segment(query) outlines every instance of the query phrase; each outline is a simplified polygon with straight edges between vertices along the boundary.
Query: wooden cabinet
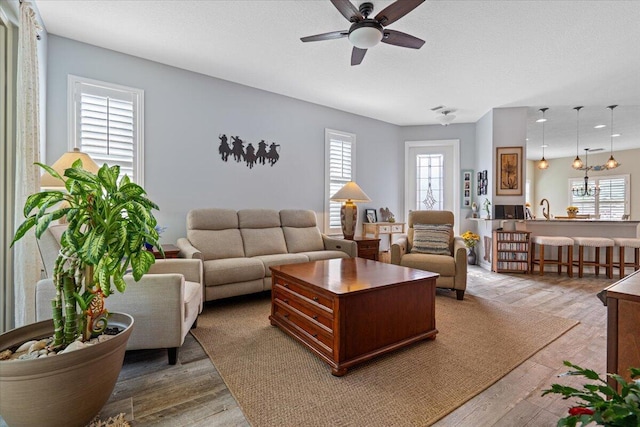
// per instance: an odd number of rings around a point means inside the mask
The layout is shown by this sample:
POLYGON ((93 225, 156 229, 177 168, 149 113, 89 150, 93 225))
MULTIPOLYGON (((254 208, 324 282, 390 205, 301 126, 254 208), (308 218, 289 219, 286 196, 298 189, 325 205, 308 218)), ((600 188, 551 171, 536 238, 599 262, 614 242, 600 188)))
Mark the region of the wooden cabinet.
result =
MULTIPOLYGON (((606 289, 607 321, 607 373, 615 373, 621 375, 626 381, 630 381, 629 367, 640 368, 640 270, 639 270, 615 283, 606 289)), ((609 378, 609 385, 615 387, 617 383, 609 378)))
POLYGON ((356 238, 353 240, 357 243, 358 251, 358 257, 378 261, 379 259, 379 247, 380 239, 364 238, 356 238))
MULTIPOLYGON (((164 253, 166 259, 174 258, 178 258, 179 256, 180 249, 176 246, 172 244, 162 244, 162 246, 164 253)), ((158 259, 162 259, 162 256, 158 250, 154 248, 152 251, 155 258, 158 259)))
POLYGON ((531 259, 530 242, 530 232, 522 231, 515 231, 493 230, 492 267, 492 271, 496 272, 529 273, 531 259))

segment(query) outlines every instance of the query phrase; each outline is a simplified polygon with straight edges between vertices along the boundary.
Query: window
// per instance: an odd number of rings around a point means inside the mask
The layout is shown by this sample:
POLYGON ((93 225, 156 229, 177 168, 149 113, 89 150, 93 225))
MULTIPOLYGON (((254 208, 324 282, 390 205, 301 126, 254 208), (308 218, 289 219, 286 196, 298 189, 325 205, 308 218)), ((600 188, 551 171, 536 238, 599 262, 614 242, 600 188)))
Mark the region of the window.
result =
POLYGON ((417 193, 416 198, 417 203, 415 210, 444 210, 444 156, 441 154, 420 154, 416 156, 416 189, 417 193))
POLYGON ((70 150, 76 147, 91 156, 98 165, 106 163, 110 166, 120 165, 121 177, 126 174, 134 182, 143 185, 143 90, 68 75, 70 150))
POLYGON ((353 180, 355 175, 355 146, 356 136, 353 134, 327 129, 325 129, 325 226, 326 234, 341 234, 340 209, 342 203, 332 202, 328 199, 348 182, 353 180))
POLYGON ((630 201, 629 182, 629 175, 621 175, 617 176, 608 176, 604 177, 590 178, 588 183, 589 187, 597 186, 601 192, 596 196, 584 196, 582 197, 574 195, 571 189, 575 187, 583 188, 584 184, 584 178, 573 178, 569 179, 570 205, 578 207, 580 215, 588 214, 600 219, 612 219, 617 220, 621 219, 623 215, 627 213, 627 205, 630 201))

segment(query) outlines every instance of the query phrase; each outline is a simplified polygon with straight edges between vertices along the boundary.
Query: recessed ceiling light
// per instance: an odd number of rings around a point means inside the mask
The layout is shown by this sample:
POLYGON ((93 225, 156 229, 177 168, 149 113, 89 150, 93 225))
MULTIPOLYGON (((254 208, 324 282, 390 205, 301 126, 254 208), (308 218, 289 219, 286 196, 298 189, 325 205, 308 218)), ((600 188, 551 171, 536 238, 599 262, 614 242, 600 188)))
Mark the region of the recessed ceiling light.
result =
POLYGON ((546 144, 541 145, 542 148, 546 148, 549 146, 546 144))
POLYGON ((606 125, 602 124, 594 126, 594 129, 598 129, 606 127, 606 125))
POLYGON ((535 121, 538 123, 545 122, 548 120, 545 118, 541 118, 535 121))
POLYGON ((611 137, 618 137, 622 135, 618 133, 617 133, 616 134, 612 134, 611 137))

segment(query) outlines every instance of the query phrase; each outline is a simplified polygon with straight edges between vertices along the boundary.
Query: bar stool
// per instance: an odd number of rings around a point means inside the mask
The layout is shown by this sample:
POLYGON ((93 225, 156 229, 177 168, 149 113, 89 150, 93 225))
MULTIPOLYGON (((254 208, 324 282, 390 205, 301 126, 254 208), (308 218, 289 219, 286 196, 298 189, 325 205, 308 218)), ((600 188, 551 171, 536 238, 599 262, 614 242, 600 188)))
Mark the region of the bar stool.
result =
POLYGON ((607 277, 612 280, 613 276, 613 253, 614 241, 608 238, 594 237, 574 237, 573 240, 579 246, 578 263, 579 272, 578 277, 583 278, 583 270, 584 266, 594 266, 596 276, 598 276, 600 267, 605 267, 607 272, 607 277), (584 247, 593 247, 595 251, 595 260, 591 261, 584 261, 584 247), (600 262, 600 249, 604 247, 606 248, 606 261, 603 263, 600 262))
POLYGON ((623 278, 625 275, 625 267, 633 267, 635 272, 640 269, 640 238, 613 238, 615 245, 619 247, 619 259, 618 263, 613 264, 619 268, 619 279, 623 278), (625 247, 634 249, 634 263, 629 263, 625 262, 625 247))
POLYGON ((539 275, 544 276, 544 265, 547 264, 557 265, 557 272, 559 276, 562 271, 562 266, 566 266, 568 276, 573 278, 573 250, 574 240, 568 237, 554 236, 533 236, 531 239, 531 254, 532 258, 530 272, 533 273, 535 264, 539 264, 539 275), (546 260, 544 256, 545 252, 545 246, 550 246, 557 247, 557 260, 546 260), (562 252, 565 245, 567 248, 567 258, 566 262, 563 262, 562 252), (535 246, 536 244, 540 246, 539 251, 539 258, 535 259, 535 246))

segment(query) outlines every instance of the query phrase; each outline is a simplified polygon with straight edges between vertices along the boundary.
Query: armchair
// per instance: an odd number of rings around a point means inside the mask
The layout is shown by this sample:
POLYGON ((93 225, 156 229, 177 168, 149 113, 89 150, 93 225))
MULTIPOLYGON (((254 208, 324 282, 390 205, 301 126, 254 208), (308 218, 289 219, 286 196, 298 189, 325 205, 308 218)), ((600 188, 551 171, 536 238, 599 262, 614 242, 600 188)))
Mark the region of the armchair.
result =
POLYGON ((408 218, 408 227, 407 234, 395 239, 391 247, 391 263, 402 266, 435 272, 440 275, 435 282, 437 287, 455 290, 458 301, 463 299, 466 288, 467 272, 467 260, 465 244, 461 237, 454 237, 451 228, 446 227, 447 224, 454 225, 454 214, 449 211, 410 211, 408 218), (417 229, 422 233, 421 227, 420 225, 441 225, 439 232, 442 239, 439 246, 437 239, 429 235, 426 245, 421 244, 414 248, 414 239, 417 229))
MULTIPOLYGON (((132 275, 125 275, 127 289, 124 294, 116 292, 104 301, 108 310, 131 314, 134 318, 134 328, 127 344, 127 350, 167 348, 169 364, 176 365, 179 350, 189 329, 197 327, 197 318, 203 307, 203 279, 202 262, 197 259, 159 259, 139 281, 135 282, 132 275)), ((60 247, 59 240, 66 227, 63 224, 49 227, 38 242, 46 274, 50 276, 60 247)), ((38 321, 51 318, 51 301, 55 295, 55 289, 51 277, 39 281, 36 287, 36 317, 38 321)))

